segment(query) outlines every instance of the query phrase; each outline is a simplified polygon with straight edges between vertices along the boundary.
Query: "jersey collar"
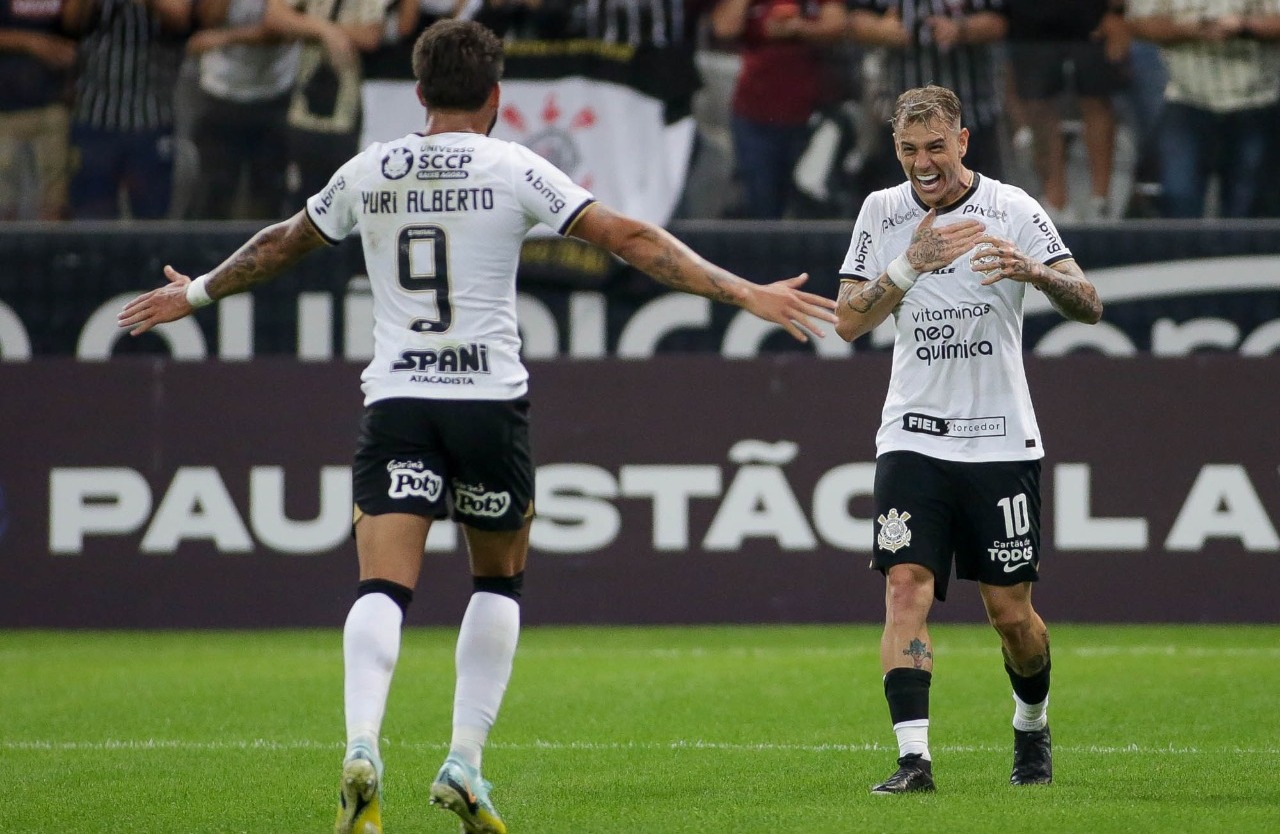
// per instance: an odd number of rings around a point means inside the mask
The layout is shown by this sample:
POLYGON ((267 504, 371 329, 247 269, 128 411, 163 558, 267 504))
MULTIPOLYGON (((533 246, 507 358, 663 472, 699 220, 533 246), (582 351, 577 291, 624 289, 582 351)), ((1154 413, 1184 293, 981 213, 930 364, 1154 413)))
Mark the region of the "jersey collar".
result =
MULTIPOLYGON (((936 209, 936 214, 940 216, 958 208, 973 196, 978 187, 981 177, 977 171, 973 171, 973 178, 970 185, 958 199, 947 205, 936 209)), ((909 190, 913 199, 920 208, 926 212, 930 210, 930 206, 923 202, 915 190, 909 186, 909 190)))

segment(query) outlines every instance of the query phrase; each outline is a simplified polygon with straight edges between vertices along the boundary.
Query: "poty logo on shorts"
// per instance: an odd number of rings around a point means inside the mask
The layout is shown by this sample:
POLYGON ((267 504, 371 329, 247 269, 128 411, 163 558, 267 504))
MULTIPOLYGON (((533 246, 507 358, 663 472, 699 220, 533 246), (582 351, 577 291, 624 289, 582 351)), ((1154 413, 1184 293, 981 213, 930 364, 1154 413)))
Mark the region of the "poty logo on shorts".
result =
POLYGON ((431 471, 420 461, 393 461, 387 464, 390 480, 388 495, 392 498, 406 498, 416 496, 432 501, 438 500, 441 495, 443 484, 442 478, 431 471))
POLYGON ((509 492, 491 492, 485 491, 483 484, 472 485, 454 481, 453 486, 456 511, 460 514, 487 517, 498 517, 506 513, 512 504, 509 492))

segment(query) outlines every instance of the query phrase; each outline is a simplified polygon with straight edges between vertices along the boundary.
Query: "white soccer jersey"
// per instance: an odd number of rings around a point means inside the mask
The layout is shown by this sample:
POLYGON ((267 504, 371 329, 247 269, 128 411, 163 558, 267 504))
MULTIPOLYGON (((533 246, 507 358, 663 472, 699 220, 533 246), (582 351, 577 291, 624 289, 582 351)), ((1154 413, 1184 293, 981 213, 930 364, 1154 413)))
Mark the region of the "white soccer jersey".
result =
MULTIPOLYGON (((983 274, 970 268, 971 250, 947 266, 920 276, 893 313, 896 325, 892 372, 877 439, 877 455, 904 449, 947 460, 968 462, 1039 459, 1043 456, 1042 443, 1025 376, 1022 355, 1023 299, 1029 285, 1009 279, 982 287, 983 274)), ((972 185, 961 199, 937 214, 936 227, 972 218, 985 223, 986 233, 1014 241, 1023 253, 1048 265, 1072 257, 1043 208, 1022 190, 975 173, 972 185)), ((914 231, 928 209, 907 183, 871 194, 862 206, 841 271, 844 280, 876 280, 907 247, 914 231)))
POLYGON ((541 222, 564 235, 594 197, 557 168, 523 146, 473 133, 445 133, 428 136, 411 134, 391 143, 375 143, 340 167, 324 190, 307 200, 306 211, 320 232, 335 244, 358 227, 374 301, 374 357, 361 375, 366 404, 393 397, 509 400, 525 394, 528 375, 519 355, 521 345, 516 318, 516 272, 525 233, 541 222))

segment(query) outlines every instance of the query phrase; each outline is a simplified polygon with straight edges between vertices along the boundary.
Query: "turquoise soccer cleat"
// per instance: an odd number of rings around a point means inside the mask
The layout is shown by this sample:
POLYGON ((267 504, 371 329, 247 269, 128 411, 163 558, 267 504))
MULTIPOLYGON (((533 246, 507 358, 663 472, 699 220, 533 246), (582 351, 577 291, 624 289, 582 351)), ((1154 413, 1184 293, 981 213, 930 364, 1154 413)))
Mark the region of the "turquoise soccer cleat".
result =
POLYGON ((456 814, 461 821, 463 830, 467 834, 507 834, 507 828, 489 798, 490 783, 482 779, 478 770, 453 757, 448 757, 444 763, 430 789, 430 802, 456 814))

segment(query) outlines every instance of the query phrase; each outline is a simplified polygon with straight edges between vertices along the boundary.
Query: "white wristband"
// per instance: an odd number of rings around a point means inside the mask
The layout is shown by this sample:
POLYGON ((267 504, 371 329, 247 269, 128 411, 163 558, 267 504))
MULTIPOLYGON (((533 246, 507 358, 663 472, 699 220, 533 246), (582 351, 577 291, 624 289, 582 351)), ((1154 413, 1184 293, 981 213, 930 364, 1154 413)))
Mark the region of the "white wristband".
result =
POLYGON ((904 252, 889 263, 886 272, 891 281, 904 292, 908 291, 915 283, 919 274, 910 264, 904 252))
POLYGON ((207 274, 198 277, 187 285, 186 292, 186 298, 193 309, 198 309, 212 304, 213 300, 207 290, 207 285, 209 278, 207 274))

